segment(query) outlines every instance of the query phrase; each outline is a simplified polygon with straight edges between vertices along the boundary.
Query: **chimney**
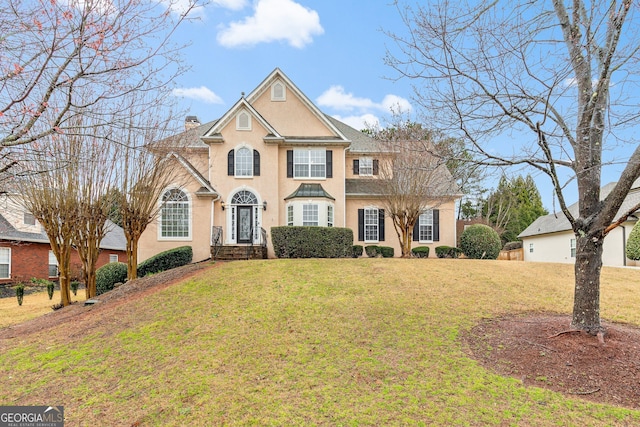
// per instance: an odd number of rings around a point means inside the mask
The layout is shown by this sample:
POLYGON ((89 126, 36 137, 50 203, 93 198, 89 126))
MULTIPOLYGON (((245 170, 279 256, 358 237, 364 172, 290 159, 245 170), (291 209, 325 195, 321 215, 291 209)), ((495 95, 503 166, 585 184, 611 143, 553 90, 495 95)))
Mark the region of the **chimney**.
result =
POLYGON ((194 116, 190 115, 185 117, 185 130, 189 130, 197 127, 200 126, 200 123, 197 117, 198 116, 194 116))

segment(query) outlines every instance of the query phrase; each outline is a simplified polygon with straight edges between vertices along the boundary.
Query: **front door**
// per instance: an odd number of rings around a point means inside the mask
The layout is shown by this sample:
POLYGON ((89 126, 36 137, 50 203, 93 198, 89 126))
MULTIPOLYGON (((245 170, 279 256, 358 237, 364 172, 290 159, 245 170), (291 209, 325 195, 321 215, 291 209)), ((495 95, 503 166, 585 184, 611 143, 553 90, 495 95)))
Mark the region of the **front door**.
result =
POLYGON ((251 206, 237 206, 237 243, 252 243, 253 225, 252 215, 253 207, 251 206))

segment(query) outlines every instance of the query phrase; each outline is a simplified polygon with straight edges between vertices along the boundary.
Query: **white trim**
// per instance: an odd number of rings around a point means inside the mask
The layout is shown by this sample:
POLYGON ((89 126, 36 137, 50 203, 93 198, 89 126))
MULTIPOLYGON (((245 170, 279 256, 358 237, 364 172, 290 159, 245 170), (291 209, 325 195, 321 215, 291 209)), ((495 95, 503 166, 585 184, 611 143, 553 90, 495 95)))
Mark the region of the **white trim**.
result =
MULTIPOLYGON (((12 267, 12 255, 11 248, 9 247, 0 247, 0 252, 7 252, 7 263, 6 265, 8 265, 7 272, 7 276, 5 277, 0 277, 0 279, 11 279, 12 267)), ((6 264, 2 263, 0 265, 4 265, 6 264)))
POLYGON ((232 203, 233 198, 240 192, 243 191, 251 192, 256 198, 256 203, 253 207, 252 215, 254 231, 253 236, 255 243, 260 239, 260 234, 259 230, 263 223, 263 203, 264 201, 257 190, 246 185, 236 188, 229 192, 225 204, 225 217, 224 240, 225 244, 236 244, 237 242, 236 230, 237 212, 237 206, 247 206, 245 205, 239 205, 232 203))
POLYGON ((158 241, 192 241, 193 213, 193 202, 191 194, 183 187, 175 185, 168 186, 161 192, 159 200, 157 202, 160 206, 157 217, 157 237, 158 241), (163 198, 166 193, 174 189, 183 192, 187 198, 188 208, 188 236, 178 236, 172 237, 162 236, 162 230, 163 198))
POLYGON ((252 118, 248 111, 244 109, 241 109, 236 115, 236 130, 241 131, 248 131, 252 130, 252 118), (245 126, 241 121, 241 118, 243 115, 246 116, 246 117, 247 122, 245 126))
POLYGON ((271 101, 277 102, 281 102, 286 101, 286 86, 282 80, 278 79, 276 79, 271 85, 271 101), (282 89, 282 94, 278 96, 276 92, 275 86, 280 85, 282 89))
MULTIPOLYGON (((379 217, 380 215, 378 207, 373 207, 364 207, 363 223, 364 239, 364 243, 376 243, 380 242, 379 217), (376 214, 375 219, 376 239, 367 239, 367 213, 368 209, 370 211, 375 210, 376 214)), ((373 225, 369 224, 370 228, 373 225)))

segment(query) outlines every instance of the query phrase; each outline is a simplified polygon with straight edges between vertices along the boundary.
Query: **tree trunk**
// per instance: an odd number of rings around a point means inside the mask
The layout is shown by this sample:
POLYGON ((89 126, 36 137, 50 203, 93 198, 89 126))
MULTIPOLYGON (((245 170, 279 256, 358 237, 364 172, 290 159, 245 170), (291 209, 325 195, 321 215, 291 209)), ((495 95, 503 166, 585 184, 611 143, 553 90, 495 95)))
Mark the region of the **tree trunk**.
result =
POLYGON ((61 296, 61 304, 63 307, 67 306, 71 304, 70 283, 70 249, 67 248, 62 250, 60 259, 59 268, 60 275, 59 276, 59 284, 61 296))
POLYGON ((576 237, 575 287, 572 326, 576 328, 587 332, 593 336, 604 330, 601 325, 600 320, 600 277, 602 265, 603 243, 603 238, 596 238, 578 235, 576 237))
POLYGON ((138 241, 139 237, 133 236, 127 240, 127 280, 133 280, 137 278, 137 253, 138 241))
POLYGON ((411 248, 412 230, 413 226, 408 225, 402 229, 402 235, 401 258, 409 258, 411 255, 411 248))

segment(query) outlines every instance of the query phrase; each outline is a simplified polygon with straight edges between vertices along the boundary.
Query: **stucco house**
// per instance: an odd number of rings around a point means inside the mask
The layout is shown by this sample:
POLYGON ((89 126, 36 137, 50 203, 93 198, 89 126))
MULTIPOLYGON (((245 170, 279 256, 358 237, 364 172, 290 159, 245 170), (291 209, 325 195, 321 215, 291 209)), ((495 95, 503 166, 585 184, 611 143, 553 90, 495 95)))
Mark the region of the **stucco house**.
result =
MULTIPOLYGON (((541 262, 575 263, 576 247, 575 236, 569 222, 562 212, 542 216, 537 219, 518 236, 523 241, 524 261, 541 262)), ((631 216, 628 220, 610 232, 605 238, 603 248, 603 266, 635 266, 636 262, 626 258, 625 251, 627 241, 631 230, 638 220, 638 216, 631 216)), ((640 202, 640 180, 634 183, 619 212, 626 212, 640 202)), ((610 183, 601 188, 600 198, 604 200, 616 183, 610 183)), ((578 214, 578 204, 576 203, 568 207, 573 216, 578 214)))
MULTIPOLYGON (((0 200, 0 283, 26 282, 33 278, 57 281, 58 275, 57 260, 51 249, 48 237, 34 216, 19 203, 19 197, 3 196, 0 200)), ((108 231, 101 243, 101 250, 97 264, 97 268, 110 262, 126 262, 126 241, 122 228, 113 223, 107 223, 108 231)), ((77 278, 81 278, 82 264, 77 252, 73 251, 71 255, 72 274, 77 278)))
MULTIPOLYGON (((193 116, 187 116, 185 131, 172 137, 176 147, 173 154, 186 173, 186 181, 167 188, 159 203, 162 207, 156 219, 147 228, 140 239, 138 255, 140 262, 159 252, 178 246, 189 245, 193 247, 194 261, 207 259, 227 248, 264 246, 267 257, 275 257, 270 239, 270 228, 276 226, 322 226, 351 228, 354 233, 354 244, 392 246, 397 257, 400 253, 400 246, 391 221, 384 213, 375 185, 382 159, 374 140, 363 133, 323 113, 281 70, 276 68, 249 95, 243 96, 219 119, 202 124, 193 116)), ((455 210, 455 194, 446 201, 434 201, 433 208, 422 215, 414 233, 414 246, 456 245, 455 210)))

